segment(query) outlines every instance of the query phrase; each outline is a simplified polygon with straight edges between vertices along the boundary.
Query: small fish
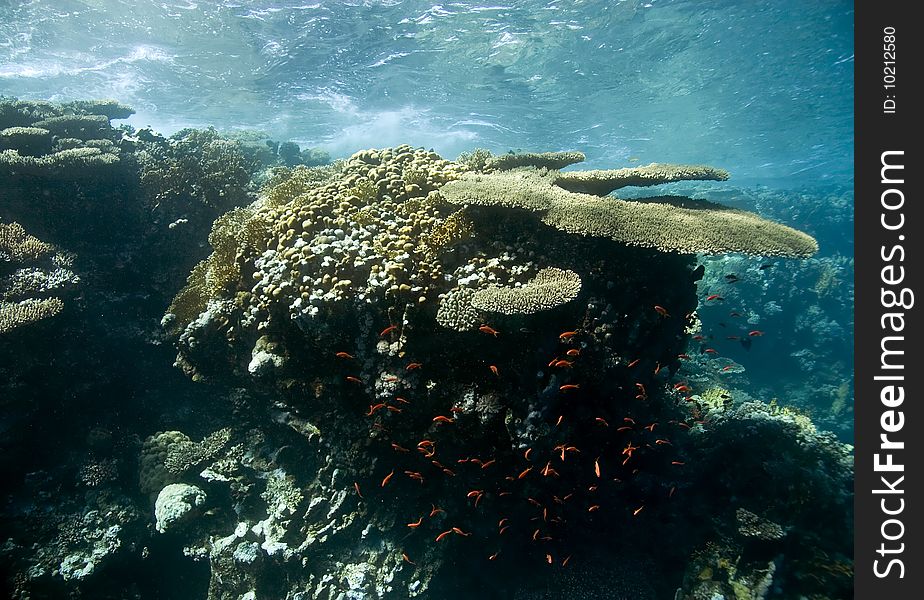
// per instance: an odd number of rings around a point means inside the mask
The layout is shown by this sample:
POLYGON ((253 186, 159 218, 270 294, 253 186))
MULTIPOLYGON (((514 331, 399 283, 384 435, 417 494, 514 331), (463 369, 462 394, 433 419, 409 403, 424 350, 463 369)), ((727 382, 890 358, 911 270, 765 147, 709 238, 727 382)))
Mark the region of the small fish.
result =
POLYGON ((418 520, 418 521, 412 523, 408 523, 407 526, 410 528, 415 528, 419 527, 422 523, 423 521, 423 517, 421 516, 418 520))
POLYGON ((493 335, 494 337, 498 337, 499 333, 499 332, 487 325, 483 325, 479 327, 479 331, 480 331, 487 334, 493 335))
POLYGON ((404 471, 404 472, 409 478, 414 479, 422 483, 424 482, 424 479, 421 473, 412 471, 404 471))
POLYGON ((480 467, 481 469, 485 469, 489 467, 495 463, 496 462, 495 458, 481 464, 480 467))
POLYGON ((562 424, 563 419, 563 415, 560 415, 557 420, 556 423, 556 427, 557 427, 562 424))
POLYGON ((675 386, 675 391, 677 391, 681 393, 687 393, 691 391, 691 388, 685 385, 678 385, 680 386, 675 386))
POLYGON ((633 512, 633 516, 637 516, 644 508, 644 505, 642 505, 634 510, 633 512))
POLYGON ((421 363, 413 362, 411 363, 410 363, 406 366, 406 370, 409 371, 416 369, 418 369, 423 366, 421 363))
POLYGON ((569 368, 574 364, 570 361, 564 360, 558 360, 551 366, 558 368, 569 368))
POLYGON ((734 367, 731 365, 727 365, 722 368, 721 371, 724 372, 731 370, 734 367))
POLYGON ((356 482, 354 482, 354 488, 357 494, 360 498, 363 498, 363 496, 361 492, 359 484, 356 482))
POLYGON ((567 384, 560 386, 560 391, 575 390, 579 389, 579 384, 567 384))
POLYGON ((601 471, 599 463, 599 456, 594 462, 594 471, 597 478, 601 478, 601 471))
POLYGON ((690 360, 691 357, 687 354, 683 353, 677 355, 677 358, 683 360, 690 360))
POLYGON ((452 530, 448 530, 439 534, 435 539, 436 543, 437 542, 443 541, 442 540, 453 532, 452 530))
POLYGON ((535 541, 537 540, 540 532, 540 529, 536 529, 533 534, 532 536, 532 540, 535 541))
POLYGON ((395 400, 404 404, 410 404, 410 402, 402 397, 396 397, 395 400))
POLYGON ((444 510, 435 506, 435 505, 431 504, 432 509, 431 510, 429 514, 431 518, 435 516, 437 514, 442 513, 446 514, 444 510))
POLYGON ((465 537, 472 535, 471 531, 467 533, 457 527, 453 527, 452 530, 455 534, 461 535, 465 537))
POLYGON ((592 505, 588 508, 587 512, 594 512, 598 510, 599 510, 600 506, 598 505, 592 505))
POLYGON ((532 471, 532 467, 529 467, 524 470, 518 475, 517 479, 523 479, 528 473, 532 471))
POLYGON ((346 380, 354 383, 363 384, 362 380, 354 376, 346 376, 346 380))
POLYGON ((387 404, 385 408, 391 412, 396 413, 401 413, 402 411, 401 409, 394 406, 388 405, 387 404))
POLYGON ((390 325, 380 332, 379 336, 382 337, 398 329, 398 325, 390 325))
POLYGON ((653 372, 654 375, 656 375, 660 372, 661 368, 660 362, 656 362, 656 366, 653 372))
POLYGON ((498 377, 499 377, 499 371, 497 366, 495 365, 489 365, 489 368, 494 375, 498 377))
POLYGON ((563 567, 567 565, 571 558, 571 555, 569 555, 562 561, 561 566, 563 567))
POLYGON ((674 494, 676 490, 676 486, 672 486, 670 490, 668 496, 668 498, 672 497, 674 494))
POLYGON ((432 421, 434 422, 443 423, 454 423, 454 419, 450 417, 442 416, 444 415, 441 415, 434 417, 432 421))
POLYGON ((399 381, 399 378, 395 376, 390 376, 383 379, 383 381, 387 383, 391 383, 399 381))
POLYGON ((655 445, 672 445, 670 441, 666 439, 662 438, 663 439, 656 439, 655 443, 657 444, 655 445))
POLYGON ((560 340, 564 340, 569 339, 577 335, 579 331, 568 331, 561 333, 559 336, 560 340))
POLYGON ((638 358, 634 360, 627 364, 626 368, 631 368, 637 365, 640 361, 638 358))
POLYGON ((410 564, 415 565, 417 564, 409 558, 409 557, 406 553, 402 553, 402 556, 403 560, 404 560, 410 564))
POLYGON ((467 497, 471 498, 472 497, 476 497, 481 495, 484 493, 483 490, 472 490, 467 493, 467 497))
POLYGON ((632 430, 632 427, 630 426, 622 426, 618 428, 617 427, 616 431, 619 432, 630 430, 632 430))
POLYGON ((383 408, 385 408, 386 405, 383 403, 378 403, 380 404, 370 405, 369 411, 364 415, 367 416, 371 416, 377 411, 383 408))
POLYGON ((701 341, 705 340, 705 337, 701 335, 694 335, 692 339, 696 341, 701 341))
POLYGON ((336 352, 335 356, 339 358, 346 359, 354 359, 354 356, 353 356, 346 352, 336 352))
POLYGON ((657 422, 654 422, 650 424, 645 426, 644 428, 650 430, 648 431, 653 432, 655 428, 658 424, 657 422))
POLYGON ((764 335, 764 332, 759 330, 753 330, 747 334, 751 337, 759 337, 764 335))
POLYGON ((497 551, 489 556, 488 559, 493 561, 494 560, 498 557, 499 553, 499 551, 497 551))
POLYGON ((510 526, 508 525, 501 528, 500 529, 498 533, 498 535, 503 535, 506 530, 509 529, 510 526))
POLYGON ((685 465, 685 462, 679 461, 672 461, 671 464, 674 465, 680 466, 685 465))
POLYGON ((528 461, 529 459, 529 457, 532 451, 532 448, 528 448, 524 453, 524 459, 528 461))
POLYGON ((393 469, 389 474, 385 476, 381 483, 381 487, 383 488, 386 486, 393 476, 395 471, 393 469))
POLYGON ((596 416, 595 421, 606 427, 610 426, 609 425, 607 421, 603 418, 601 417, 597 417, 596 416))
POLYGON ((566 355, 572 357, 576 357, 580 355, 580 350, 575 348, 571 348, 573 349, 569 349, 566 353, 566 355))
POLYGON ((707 348, 703 350, 704 353, 713 354, 718 354, 718 351, 712 348, 707 348))
POLYGON ((393 442, 391 445, 394 450, 400 452, 409 452, 409 450, 403 447, 398 444, 393 442))
POLYGON ((721 295, 717 294, 713 294, 708 296, 705 300, 708 301, 718 300, 719 301, 723 301, 724 299, 721 295))
POLYGON ((547 553, 546 555, 546 559, 547 563, 551 565, 553 563, 553 559, 552 555, 547 553))
POLYGON ((663 307, 659 305, 654 305, 653 307, 656 312, 663 317, 668 317, 670 316, 667 310, 663 307))

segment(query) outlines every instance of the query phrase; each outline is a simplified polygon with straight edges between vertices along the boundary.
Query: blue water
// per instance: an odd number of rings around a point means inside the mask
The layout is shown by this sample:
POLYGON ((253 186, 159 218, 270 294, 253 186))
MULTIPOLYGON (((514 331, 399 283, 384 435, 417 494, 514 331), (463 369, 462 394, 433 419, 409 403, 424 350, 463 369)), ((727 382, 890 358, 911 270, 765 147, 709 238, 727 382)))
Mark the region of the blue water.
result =
POLYGON ((465 2, 201 2, 137 2, 113 0, 0 2, 0 93, 28 98, 116 97, 137 110, 130 123, 170 133, 182 127, 257 128, 276 137, 325 148, 335 155, 348 155, 357 149, 406 143, 433 148, 447 157, 479 145, 493 151, 581 149, 588 155, 588 168, 650 162, 705 162, 729 168, 737 184, 768 183, 786 186, 823 180, 852 180, 853 11, 851 2, 793 0, 750 2, 707 1, 465 2))
MULTIPOLYGON (((703 163, 730 170, 731 179, 619 190, 621 196, 686 195, 748 210, 807 232, 820 242, 817 256, 804 260, 727 255, 695 258, 705 269, 694 290, 678 257, 640 266, 644 252, 614 250, 599 263, 658 286, 625 294, 612 282, 614 302, 661 302, 658 292, 680 292, 702 322, 675 351, 689 364, 674 373, 643 362, 678 407, 696 406, 697 435, 678 429, 683 424, 651 415, 645 439, 669 435, 652 451, 704 457, 702 465, 676 461, 631 477, 609 500, 626 515, 598 522, 581 508, 579 518, 593 524, 574 538, 593 540, 571 566, 533 580, 534 569, 553 564, 551 555, 509 552, 513 565, 452 553, 426 595, 458 584, 459 597, 491 597, 486 590, 502 579, 525 600, 563 597, 557 590, 543 596, 530 585, 549 578, 571 598, 658 598, 734 577, 735 569, 774 582, 767 598, 785 598, 840 582, 830 597, 845 597, 850 577, 852 484, 849 450, 792 417, 791 406, 845 443, 853 438, 853 3, 833 0, 630 0, 445 2, 398 1, 0 0, 0 95, 30 100, 116 99, 136 110, 124 123, 162 133, 215 126, 222 134, 251 130, 344 158, 359 150, 405 144, 433 149, 449 160, 479 147, 493 152, 579 150, 587 155, 579 170, 668 163, 703 163), (785 526, 790 537, 765 546, 735 538, 742 507, 785 526), (743 405, 752 407, 714 429, 691 396, 708 392, 721 413, 743 405), (751 400, 787 406, 766 418, 751 400)), ((404 524, 448 499, 398 475, 388 489, 382 478, 397 462, 394 445, 376 454, 363 419, 348 457, 318 451, 341 434, 298 418, 352 415, 359 387, 332 392, 334 379, 304 379, 264 413, 256 377, 247 390, 191 380, 159 321, 193 264, 209 255, 206 231, 219 210, 197 196, 201 182, 217 199, 221 185, 183 160, 169 166, 168 140, 127 136, 120 143, 122 179, 54 180, 0 170, 0 219, 22 221, 33 235, 77 253, 82 288, 66 299, 65 327, 50 319, 33 352, 0 342, 0 424, 0 475, 15 488, 0 508, 2 589, 26 589, 41 597, 202 598, 209 584, 208 543, 261 522, 271 511, 269 481, 285 496, 287 482, 311 495, 311 511, 329 514, 285 522, 294 545, 319 522, 346 525, 288 563, 272 557, 255 564, 266 590, 293 589, 312 573, 334 578, 372 564, 362 590, 397 572, 399 587, 420 576, 397 553, 406 550, 423 565, 438 552, 406 533, 404 524), (235 487, 203 475, 205 462, 182 476, 209 489, 209 508, 180 536, 155 534, 153 497, 138 481, 159 479, 138 462, 157 432, 177 429, 189 444, 234 427, 230 456, 246 455, 235 487), (63 562, 87 545, 102 552, 99 571, 62 583, 63 562), (147 210, 162 166, 180 184, 163 197, 185 199, 190 205, 147 210), (71 202, 71 213, 88 219, 74 228, 55 211, 71 202), (187 533, 200 544, 198 562, 182 554, 187 533), (163 161, 138 180, 137 158, 163 161), (357 553, 335 566, 324 553, 344 554, 343 541, 357 553), (120 544, 102 542, 114 522, 120 544), (46 361, 62 371, 49 377, 46 361)), ((598 418, 591 435, 565 443, 589 444, 577 480, 588 494, 623 481, 602 479, 595 444, 598 418)), ((469 379, 500 386, 506 363, 487 355, 469 379)), ((503 441, 493 473, 529 459, 503 441)), ((227 185, 242 205, 258 196, 245 176, 227 185)), ((530 409, 528 419, 548 419, 551 434, 583 431, 530 409)), ((252 528, 233 560, 260 556, 252 528)), ((397 319, 390 314, 356 322, 374 334, 397 319)), ((494 451, 494 430, 484 426, 482 455, 494 451)), ((635 305, 605 318, 654 313, 635 305)), ((248 589, 231 574, 226 589, 248 589)), ((466 501, 446 482, 457 508, 466 501)), ((361 353, 369 346, 323 348, 361 353)), ((479 410, 493 411, 493 391, 479 410)), ((538 549, 526 531, 523 548, 538 549)))

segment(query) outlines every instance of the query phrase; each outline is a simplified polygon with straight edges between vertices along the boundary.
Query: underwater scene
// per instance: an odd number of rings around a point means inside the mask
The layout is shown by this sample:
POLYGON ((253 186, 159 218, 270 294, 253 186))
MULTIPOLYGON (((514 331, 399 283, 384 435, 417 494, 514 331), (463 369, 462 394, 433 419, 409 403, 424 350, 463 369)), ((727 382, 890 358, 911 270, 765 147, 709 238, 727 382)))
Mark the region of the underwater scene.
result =
POLYGON ((853 597, 853 3, 837 1, 632 0, 451 2, 384 1, 0 0, 0 596, 18 600, 54 598, 206 600, 514 599, 701 600, 844 599, 853 597))

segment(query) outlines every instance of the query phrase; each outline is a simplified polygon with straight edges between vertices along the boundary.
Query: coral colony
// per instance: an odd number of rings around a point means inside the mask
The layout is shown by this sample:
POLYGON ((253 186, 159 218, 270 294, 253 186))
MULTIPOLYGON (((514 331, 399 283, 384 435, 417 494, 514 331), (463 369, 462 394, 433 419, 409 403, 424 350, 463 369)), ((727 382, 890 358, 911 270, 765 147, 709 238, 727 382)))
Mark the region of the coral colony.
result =
MULTIPOLYGON (((833 597, 849 587, 850 449, 797 413, 724 388, 720 376, 744 370, 701 341, 697 255, 737 254, 808 259, 818 250, 812 236, 745 211, 679 196, 620 199, 613 191, 679 181, 728 179, 728 172, 706 166, 656 164, 612 170, 560 170, 583 160, 581 152, 493 155, 479 149, 454 161, 412 146, 365 150, 330 165, 308 166, 294 150, 281 157, 278 143, 258 196, 246 188, 261 164, 246 141, 224 139, 214 131, 184 131, 171 139, 108 125, 130 110, 112 102, 59 105, 7 101, 2 112, 0 171, 53 180, 110 169, 135 169, 140 200, 158 226, 142 225, 151 254, 182 265, 165 240, 177 229, 191 231, 212 247, 171 302, 161 324, 178 350, 176 365, 203 389, 223 389, 235 413, 198 436, 167 430, 148 436, 139 452, 137 495, 151 530, 210 568, 208 597, 371 598, 441 597, 481 588, 477 574, 489 569, 502 598, 578 598, 602 588, 638 599, 676 593, 678 598, 763 598, 779 581, 809 598, 833 597), (221 182, 203 163, 223 164, 221 182)), ((82 285, 70 257, 13 222, 0 225, 0 249, 11 267, 5 268, 0 333, 5 335, 57 317, 70 300, 55 289, 82 285)), ((87 550, 82 564, 107 562, 107 552, 87 550)), ((755 329, 742 335, 757 345, 766 332, 755 329)), ((34 579, 53 576, 36 566, 34 579)))

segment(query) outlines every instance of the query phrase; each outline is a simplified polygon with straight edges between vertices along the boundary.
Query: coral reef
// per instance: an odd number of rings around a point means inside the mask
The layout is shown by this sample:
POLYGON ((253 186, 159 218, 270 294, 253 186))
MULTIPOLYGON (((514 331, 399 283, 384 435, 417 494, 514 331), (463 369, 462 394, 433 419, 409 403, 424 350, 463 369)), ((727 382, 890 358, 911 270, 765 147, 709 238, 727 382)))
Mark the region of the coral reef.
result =
POLYGON ((4 334, 18 327, 55 316, 64 309, 64 301, 57 295, 74 289, 80 278, 71 271, 73 256, 61 251, 54 246, 29 235, 19 223, 0 223, 0 334, 4 334))

